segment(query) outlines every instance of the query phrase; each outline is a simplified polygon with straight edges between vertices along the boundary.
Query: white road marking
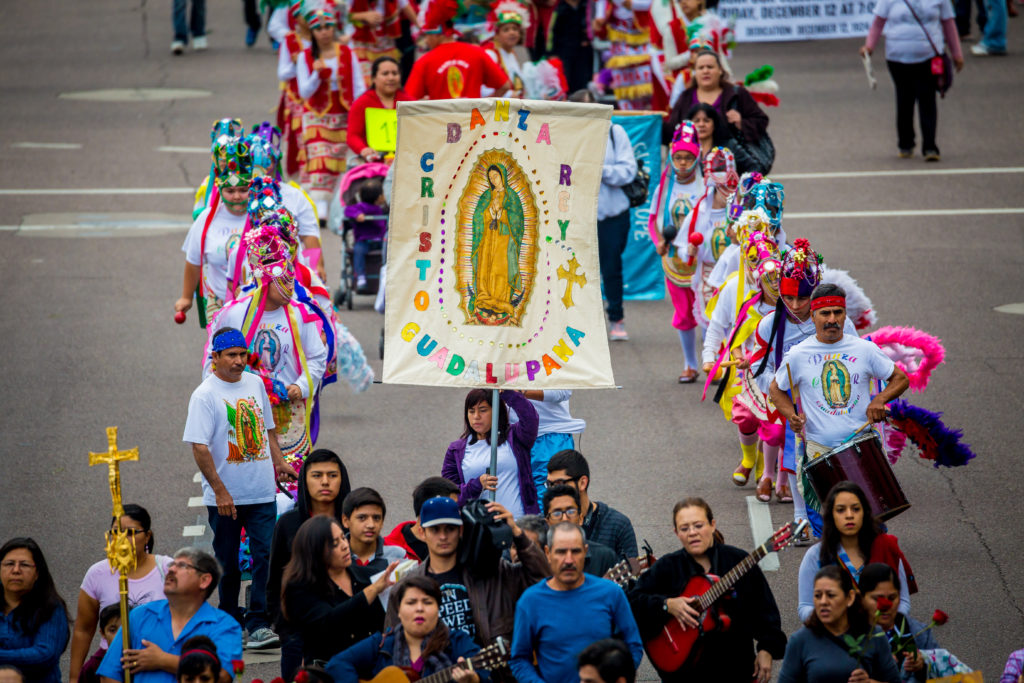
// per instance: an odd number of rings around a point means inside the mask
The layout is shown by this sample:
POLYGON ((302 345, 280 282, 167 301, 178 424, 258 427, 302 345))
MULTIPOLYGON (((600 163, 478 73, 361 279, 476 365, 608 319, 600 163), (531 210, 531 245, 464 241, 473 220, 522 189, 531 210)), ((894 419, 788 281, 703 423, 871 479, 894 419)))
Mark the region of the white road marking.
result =
POLYGON ((202 480, 201 474, 200 472, 196 472, 193 477, 192 481, 195 483, 200 483, 202 480))
POLYGON ((188 507, 205 507, 202 496, 197 496, 188 498, 188 507))
POLYGON ((944 217, 955 216, 1024 214, 1024 208, 1020 207, 1007 207, 1009 208, 943 209, 899 210, 864 211, 807 212, 784 213, 784 220, 838 218, 870 218, 933 216, 944 217))
POLYGON ((206 530, 206 526, 201 524, 195 525, 188 525, 184 527, 182 533, 183 537, 200 537, 204 535, 206 530))
POLYGON ((119 89, 105 89, 71 92, 62 93, 58 96, 63 99, 114 102, 133 102, 160 101, 208 97, 213 93, 206 90, 171 88, 121 88, 119 89))
POLYGON ((26 149, 38 149, 61 150, 66 150, 81 149, 83 145, 79 143, 31 142, 20 142, 11 144, 11 148, 26 149))
POLYGON ((101 195, 105 196, 128 195, 182 194, 195 194, 195 188, 164 187, 166 188, 69 188, 47 189, 0 189, 0 196, 29 196, 52 195, 101 195))
POLYGON ((952 175, 992 174, 1003 174, 1024 173, 1024 167, 983 167, 981 168, 939 168, 908 170, 890 170, 868 171, 838 172, 802 172, 786 174, 769 174, 769 178, 773 180, 819 179, 840 179, 864 177, 890 177, 913 176, 952 175))
MULTIPOLYGON (((772 523, 769 505, 758 501, 755 496, 747 496, 746 500, 749 519, 753 537, 753 542, 755 546, 765 542, 773 533, 772 523)), ((762 571, 779 571, 780 565, 777 554, 773 552, 768 554, 760 561, 759 565, 762 571)))
POLYGON ((171 153, 186 153, 209 154, 211 150, 207 147, 168 146, 161 146, 156 148, 156 151, 171 153))
POLYGON ((1003 305, 995 307, 995 311, 1003 313, 1011 314, 1024 315, 1024 302, 1019 303, 1015 303, 1003 305))

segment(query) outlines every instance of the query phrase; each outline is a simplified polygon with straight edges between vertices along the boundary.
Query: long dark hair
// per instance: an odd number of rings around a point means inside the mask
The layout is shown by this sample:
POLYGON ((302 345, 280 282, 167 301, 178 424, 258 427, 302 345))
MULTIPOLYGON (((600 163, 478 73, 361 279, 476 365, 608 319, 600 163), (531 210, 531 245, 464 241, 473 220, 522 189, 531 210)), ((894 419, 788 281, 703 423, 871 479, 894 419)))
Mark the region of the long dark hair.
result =
MULTIPOLYGON (((37 579, 31 590, 23 596, 18 606, 13 610, 12 617, 17 623, 21 631, 27 635, 35 635, 43 623, 50 619, 56 609, 62 610, 67 617, 67 605, 58 593, 43 553, 35 540, 29 537, 17 537, 9 540, 0 547, 0 561, 4 560, 11 551, 24 548, 29 551, 36 566, 37 579)), ((0 591, 0 607, 6 612, 7 606, 3 591, 0 591)))
MULTIPOLYGON (((152 553, 154 546, 154 535, 151 529, 151 517, 147 510, 141 506, 136 504, 124 504, 124 515, 137 522, 142 526, 142 531, 149 534, 149 538, 145 546, 146 553, 152 553)), ((118 521, 117 518, 112 518, 111 528, 115 527, 118 521)))
POLYGON ((897 592, 901 590, 901 583, 897 571, 885 563, 876 562, 865 565, 860 574, 858 582, 858 589, 861 594, 866 594, 876 589, 879 584, 887 581, 892 583, 897 592))
POLYGON ((719 112, 712 105, 700 102, 692 108, 686 114, 685 119, 692 121, 694 117, 698 112, 703 113, 711 120, 713 125, 712 142, 713 146, 726 146, 729 138, 725 122, 719 112))
MULTIPOLYGON (((703 510, 709 523, 714 522, 714 517, 711 509, 709 505, 703 498, 697 497, 689 497, 679 501, 673 506, 672 515, 672 526, 675 530, 675 519, 678 512, 684 508, 695 507, 703 510)), ((724 544, 724 535, 716 528, 713 534, 714 541, 719 544, 724 544)))
POLYGON ((822 510, 823 530, 820 553, 820 566, 832 564, 838 564, 838 549, 840 545, 842 535, 836 526, 834 518, 835 500, 840 493, 853 493, 860 502, 863 513, 863 521, 858 534, 858 546, 866 562, 870 556, 873 543, 881 531, 876 520, 874 519, 868 498, 859 485, 850 481, 842 481, 835 485, 829 492, 822 510))
POLYGON ((307 469, 315 464, 330 462, 337 464, 340 469, 341 477, 341 485, 338 496, 334 502, 334 517, 340 522, 342 514, 342 504, 345 498, 351 491, 351 483, 347 469, 341 459, 335 452, 328 449, 317 449, 306 456, 299 474, 296 504, 300 517, 306 520, 311 516, 312 504, 306 481, 307 469))
POLYGON ((400 68, 400 63, 393 57, 385 55, 377 58, 372 62, 371 69, 371 80, 376 77, 377 74, 381 65, 385 63, 392 63, 400 68))
MULTIPOLYGON (((483 402, 490 406, 493 411, 494 407, 491 402, 492 398, 492 389, 472 389, 466 396, 463 414, 464 422, 464 430, 462 437, 470 437, 467 442, 471 444, 477 442, 477 437, 468 420, 468 410, 483 402)), ((503 400, 499 398, 498 413, 498 446, 506 442, 509 423, 507 408, 503 400)), ((488 443, 491 438, 488 436, 488 443)))
MULTIPOLYGON (((868 616, 859 599, 855 599, 847 609, 848 631, 855 636, 870 632, 871 626, 868 616)), ((838 583, 843 593, 847 596, 855 589, 852 578, 849 573, 834 565, 830 565, 821 568, 816 574, 812 586, 820 579, 824 578, 829 579, 838 583)), ((819 635, 825 634, 828 630, 818 617, 815 609, 805 622, 805 626, 819 635)))
POLYGON ((292 545, 291 558, 284 569, 282 580, 282 614, 288 619, 287 599, 290 586, 295 585, 311 586, 316 592, 321 592, 326 596, 330 590, 331 583, 328 573, 328 563, 333 544, 333 534, 332 527, 336 525, 341 527, 340 521, 324 515, 316 515, 307 520, 299 527, 292 545))
MULTIPOLYGON (((396 605, 400 606, 406 592, 414 587, 434 599, 440 609, 442 602, 442 593, 436 581, 428 576, 420 575, 413 575, 403 578, 394 588, 396 605)), ((432 654, 444 651, 450 643, 450 636, 449 629, 439 616, 437 624, 423 645, 421 656, 424 660, 432 654)))

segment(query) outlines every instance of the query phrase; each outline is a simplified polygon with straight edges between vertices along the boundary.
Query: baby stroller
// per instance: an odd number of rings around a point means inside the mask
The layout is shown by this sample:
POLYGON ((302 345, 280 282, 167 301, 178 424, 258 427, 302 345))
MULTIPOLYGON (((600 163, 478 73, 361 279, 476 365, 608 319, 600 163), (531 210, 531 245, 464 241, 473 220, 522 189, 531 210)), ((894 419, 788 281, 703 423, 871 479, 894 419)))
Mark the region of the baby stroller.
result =
MULTIPOLYGON (((338 193, 330 204, 328 228, 342 238, 341 262, 339 284, 333 296, 333 304, 338 309, 344 304, 349 310, 353 309, 355 294, 376 296, 380 285, 380 269, 383 262, 385 235, 380 235, 381 239, 368 240, 368 250, 365 255, 365 284, 358 286, 354 267, 356 235, 361 226, 345 207, 353 207, 361 201, 360 189, 369 183, 382 183, 389 165, 381 163, 366 163, 351 169, 343 175, 338 193)), ((387 209, 381 209, 385 222, 387 209)))

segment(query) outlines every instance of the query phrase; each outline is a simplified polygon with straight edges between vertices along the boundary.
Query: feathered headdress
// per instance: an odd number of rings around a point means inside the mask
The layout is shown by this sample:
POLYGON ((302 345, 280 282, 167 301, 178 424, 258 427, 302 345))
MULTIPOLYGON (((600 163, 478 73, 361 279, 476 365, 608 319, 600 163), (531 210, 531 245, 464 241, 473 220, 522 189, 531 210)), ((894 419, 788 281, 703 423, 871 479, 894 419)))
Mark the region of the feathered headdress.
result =
POLYGON ((908 439, 918 450, 921 458, 933 461, 935 467, 943 466, 950 467, 966 465, 975 455, 968 444, 962 442, 963 430, 953 429, 946 426, 941 419, 942 413, 929 411, 898 399, 888 404, 890 413, 888 421, 892 429, 887 429, 887 447, 889 460, 894 463, 900 457, 908 439))
POLYGON ((929 334, 911 327, 900 327, 888 326, 877 329, 865 338, 872 341, 908 375, 911 391, 920 392, 927 386, 932 372, 938 365, 944 362, 945 351, 940 340, 929 334))
POLYGON ((782 262, 780 289, 780 294, 789 296, 808 297, 821 280, 820 256, 811 249, 809 240, 802 238, 796 238, 793 248, 787 251, 782 262))
POLYGON ((490 4, 490 11, 487 16, 487 31, 491 36, 496 32, 497 28, 504 24, 513 23, 520 26, 524 35, 531 27, 532 21, 529 6, 519 0, 498 0, 490 4))
POLYGON ((847 316, 853 323, 857 330, 865 329, 877 323, 877 316, 873 307, 873 303, 856 280, 846 271, 831 268, 826 265, 823 269, 822 282, 838 285, 846 292, 846 306, 847 316))
POLYGON ((743 202, 744 210, 760 210, 767 216, 772 236, 776 234, 781 226, 784 207, 785 192, 781 183, 774 182, 766 178, 759 183, 753 186, 745 196, 743 202))
POLYGON ((305 16, 306 23, 311 31, 317 28, 329 26, 337 27, 339 24, 338 8, 334 2, 327 1, 318 3, 314 5, 304 4, 305 16))

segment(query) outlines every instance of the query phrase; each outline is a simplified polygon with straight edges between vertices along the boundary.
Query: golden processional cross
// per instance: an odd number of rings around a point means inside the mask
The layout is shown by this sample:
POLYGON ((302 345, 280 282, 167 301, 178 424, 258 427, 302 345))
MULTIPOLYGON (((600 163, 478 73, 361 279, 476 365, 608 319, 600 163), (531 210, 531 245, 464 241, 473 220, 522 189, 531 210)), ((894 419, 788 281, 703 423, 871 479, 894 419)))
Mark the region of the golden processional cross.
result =
MULTIPOLYGON (((134 530, 130 533, 121 527, 121 518, 124 514, 121 491, 119 465, 120 461, 139 461, 139 449, 117 450, 117 427, 106 428, 108 444, 108 451, 100 453, 89 452, 89 465, 108 464, 108 477, 113 507, 114 529, 106 534, 106 552, 112 573, 119 573, 119 583, 122 642, 122 651, 130 649, 130 643, 128 623, 128 576, 137 567, 137 559, 135 553, 134 530)), ((127 668, 124 672, 124 683, 131 683, 131 673, 127 668)))

